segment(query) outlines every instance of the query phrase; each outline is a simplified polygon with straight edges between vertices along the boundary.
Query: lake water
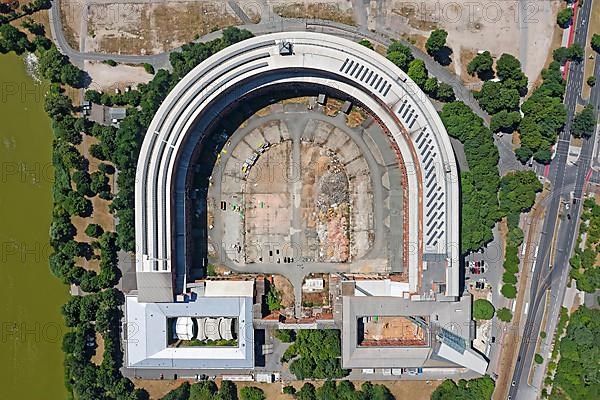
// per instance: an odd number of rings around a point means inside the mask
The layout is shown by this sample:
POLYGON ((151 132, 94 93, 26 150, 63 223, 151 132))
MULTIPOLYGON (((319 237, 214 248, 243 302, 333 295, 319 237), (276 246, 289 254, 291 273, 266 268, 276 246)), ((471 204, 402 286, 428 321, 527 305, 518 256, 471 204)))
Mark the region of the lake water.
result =
POLYGON ((62 339, 65 329, 59 308, 68 298, 68 288, 50 273, 47 260, 49 252, 48 235, 52 207, 51 192, 52 177, 51 158, 52 133, 50 129, 50 122, 43 109, 43 97, 46 87, 42 85, 36 85, 26 73, 23 60, 12 53, 8 55, 0 55, 0 322, 0 399, 46 400, 63 399, 67 396, 64 386, 62 339))

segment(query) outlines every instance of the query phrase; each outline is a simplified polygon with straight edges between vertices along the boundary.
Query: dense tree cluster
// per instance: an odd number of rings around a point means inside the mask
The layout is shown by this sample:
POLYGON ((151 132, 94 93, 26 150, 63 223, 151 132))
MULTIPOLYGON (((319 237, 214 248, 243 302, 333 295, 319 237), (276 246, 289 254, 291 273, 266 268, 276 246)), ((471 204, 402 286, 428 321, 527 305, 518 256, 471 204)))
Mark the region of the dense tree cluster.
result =
POLYGON ((17 19, 34 13, 41 10, 48 9, 51 7, 51 0, 34 0, 22 5, 19 11, 19 1, 8 1, 0 3, 0 24, 8 25, 8 22, 13 21, 17 19))
POLYGON ((430 77, 424 62, 422 60, 414 59, 410 48, 404 45, 398 41, 394 41, 387 49, 387 58, 397 66, 408 74, 411 79, 427 94, 433 98, 444 102, 455 101, 455 96, 454 89, 450 85, 443 82, 439 82, 435 77, 430 77))
POLYGON ((497 193, 500 181, 499 173, 497 165, 499 156, 490 131, 483 122, 468 106, 461 102, 454 102, 445 104, 440 115, 449 135, 456 138, 462 142, 469 167, 469 171, 461 172, 462 207, 461 240, 463 254, 480 248, 493 239, 492 229, 501 216, 498 204, 497 193))
POLYGON ((431 395, 431 400, 490 400, 495 386, 494 381, 488 376, 483 376, 483 377, 470 380, 461 379, 457 383, 449 379, 445 380, 431 395))
POLYGON ((496 65, 497 69, 498 80, 488 80, 494 77, 493 60, 490 53, 486 51, 477 55, 467 66, 468 72, 472 75, 477 73, 480 78, 485 81, 480 91, 474 92, 474 96, 484 110, 492 116, 491 129, 495 132, 501 131, 511 133, 515 130, 521 119, 519 108, 520 97, 525 95, 527 91, 527 78, 522 71, 520 63, 516 58, 508 54, 502 54, 496 65))
POLYGON ((38 67, 41 75, 52 82, 65 84, 76 88, 81 87, 83 80, 83 72, 78 68, 69 62, 68 58, 61 53, 56 47, 55 45, 51 45, 49 49, 39 50, 40 55, 38 67))
POLYGON ((0 53, 6 53, 13 51, 17 54, 21 54, 27 51, 33 51, 35 48, 33 44, 29 42, 25 34, 15 27, 9 24, 2 24, 0 27, 0 53))
POLYGON ((574 400, 582 400, 597 398, 600 391, 600 349, 598 345, 600 341, 600 310, 587 308, 583 306, 571 315, 566 334, 560 341, 560 357, 554 378, 552 396, 558 399, 566 398, 574 400))
POLYGON ((338 330, 300 330, 297 333, 295 342, 287 349, 282 358, 282 362, 291 362, 289 369, 298 379, 332 379, 344 377, 349 373, 341 368, 340 359, 341 354, 340 335, 338 330))
POLYGON ((109 289, 102 292, 85 296, 74 296, 63 306, 62 310, 66 324, 70 329, 63 338, 63 350, 65 354, 65 384, 74 397, 83 400, 113 399, 142 400, 148 399, 148 394, 143 390, 135 389, 132 382, 127 378, 123 377, 119 369, 122 364, 122 354, 120 344, 120 328, 121 314, 120 307, 123 303, 123 297, 117 289, 109 289), (96 351, 96 332, 101 335, 104 343, 104 350, 101 365, 94 364, 90 359, 96 351))
POLYGON ((589 293, 593 293, 600 288, 600 267, 596 262, 600 248, 600 205, 596 204, 594 198, 589 198, 584 201, 579 234, 573 257, 570 259, 571 269, 570 273, 572 278, 576 279, 578 289, 589 293), (586 234, 585 243, 583 251, 579 245, 583 238, 583 234, 586 234))
POLYGON ((515 298, 517 290, 515 286, 517 282, 516 274, 519 269, 519 265, 518 248, 522 243, 524 236, 523 232, 519 226, 520 213, 529 211, 535 202, 536 194, 541 191, 543 187, 534 171, 515 171, 503 176, 500 182, 499 198, 500 210, 503 215, 507 217, 508 232, 504 265, 505 271, 503 275, 503 285, 501 292, 506 298, 515 298))
POLYGON ((542 71, 543 82, 520 107, 524 116, 519 125, 519 129, 521 141, 521 146, 515 153, 518 159, 524 163, 533 156, 538 162, 549 163, 551 146, 555 143, 558 132, 563 128, 566 120, 566 112, 563 102, 563 98, 565 91, 565 84, 560 71, 560 65, 556 62, 552 62, 548 68, 542 71))
POLYGON ((479 92, 474 92, 474 97, 478 100, 481 107, 491 115, 493 115, 502 111, 510 112, 518 110, 520 97, 518 89, 510 88, 500 82, 490 81, 486 81, 479 92))
POLYGON ((518 90, 521 96, 525 96, 527 93, 528 78, 521 69, 520 61, 512 55, 504 53, 499 58, 496 63, 496 67, 497 75, 503 85, 508 88, 518 90))

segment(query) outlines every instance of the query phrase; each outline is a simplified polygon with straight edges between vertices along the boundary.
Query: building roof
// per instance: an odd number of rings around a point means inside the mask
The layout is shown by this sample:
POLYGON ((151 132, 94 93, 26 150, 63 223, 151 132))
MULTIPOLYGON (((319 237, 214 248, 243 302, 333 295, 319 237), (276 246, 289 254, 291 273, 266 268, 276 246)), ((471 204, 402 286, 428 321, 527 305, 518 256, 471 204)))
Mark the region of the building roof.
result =
POLYGON ((445 302, 435 301, 416 301, 400 297, 386 296, 363 296, 343 296, 342 305, 343 322, 342 337, 342 367, 347 368, 384 368, 407 367, 422 367, 430 365, 432 359, 440 360, 442 365, 445 359, 448 367, 462 366, 480 373, 487 368, 487 360, 470 348, 471 298, 467 295, 462 297, 460 301, 445 302), (429 317, 428 333, 429 337, 425 346, 380 346, 358 346, 358 319, 365 316, 396 316, 429 317), (435 351, 439 347, 444 347, 441 351, 435 351))
MULTIPOLYGON (((167 303, 148 303, 140 302, 137 296, 127 296, 125 312, 128 328, 126 343, 126 366, 134 368, 227 369, 250 369, 254 367, 254 333, 252 319, 252 297, 197 297, 189 302, 167 303), (237 318, 237 346, 168 347, 168 318, 188 317, 195 318, 199 324, 203 318, 215 321, 215 330, 219 332, 219 317, 237 318)), ((210 336, 205 325, 203 331, 199 329, 198 336, 203 335, 210 336)))
POLYGON ((225 281, 205 281, 205 287, 204 296, 209 297, 254 297, 254 281, 239 281, 227 280, 225 281))

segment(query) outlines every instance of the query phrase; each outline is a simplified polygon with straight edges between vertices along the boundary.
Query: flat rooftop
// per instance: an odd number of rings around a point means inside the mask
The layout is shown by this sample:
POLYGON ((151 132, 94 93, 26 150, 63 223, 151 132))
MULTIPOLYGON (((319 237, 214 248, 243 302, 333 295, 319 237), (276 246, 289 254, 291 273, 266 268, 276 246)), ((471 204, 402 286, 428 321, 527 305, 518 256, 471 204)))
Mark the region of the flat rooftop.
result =
POLYGON ((392 296, 343 296, 342 305, 343 322, 342 337, 342 367, 347 368, 384 368, 442 366, 468 368, 484 374, 488 362, 480 355, 470 348, 471 337, 471 296, 464 296, 458 301, 447 302, 439 301, 418 301, 392 296), (381 346, 361 346, 359 335, 359 320, 364 322, 363 317, 374 317, 380 318, 404 316, 414 321, 418 320, 426 325, 424 329, 429 332, 429 337, 425 345, 411 345, 411 343, 389 342, 381 346), (462 346, 454 346, 455 342, 462 346))
POLYGON ((126 365, 131 368, 236 369, 254 369, 254 334, 252 318, 253 297, 235 295, 238 293, 247 294, 248 284, 234 281, 225 283, 219 281, 217 294, 229 283, 234 290, 242 288, 241 291, 230 291, 231 295, 207 296, 211 291, 211 283, 207 284, 208 289, 203 297, 195 293, 186 302, 161 303, 141 303, 136 295, 126 296, 125 314, 128 325, 126 341, 126 365), (191 317, 195 318, 210 317, 223 317, 238 318, 237 346, 168 347, 168 320, 178 317, 191 317))

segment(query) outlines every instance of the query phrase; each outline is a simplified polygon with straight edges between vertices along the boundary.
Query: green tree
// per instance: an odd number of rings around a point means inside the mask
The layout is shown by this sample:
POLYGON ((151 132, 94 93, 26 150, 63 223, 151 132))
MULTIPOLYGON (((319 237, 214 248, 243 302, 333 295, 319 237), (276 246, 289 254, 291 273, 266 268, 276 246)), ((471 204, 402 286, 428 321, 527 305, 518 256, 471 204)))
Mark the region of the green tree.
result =
POLYGON ((270 285, 268 291, 266 295, 266 300, 267 306, 270 312, 277 311, 281 309, 281 298, 279 293, 275 288, 273 285, 270 285))
POLYGON ((558 62, 562 65, 563 65, 569 60, 570 54, 569 49, 565 47, 560 47, 553 50, 553 57, 554 61, 558 62))
POLYGON ((164 396, 161 400, 188 400, 190 396, 190 384, 187 382, 183 382, 178 388, 174 389, 164 396))
POLYGON ((497 310, 496 314, 498 318, 498 319, 504 322, 510 322, 512 319, 512 315, 511 311, 507 308, 502 308, 497 310))
POLYGON ((501 289, 501 292, 503 296, 509 299, 513 299, 516 298, 517 290, 515 286, 511 284, 504 284, 501 289))
POLYGON ((424 84, 423 89, 427 94, 435 98, 437 94, 439 87, 437 78, 433 77, 431 77, 426 80, 424 84))
POLYGON ((572 61, 576 62, 580 62, 584 59, 585 53, 584 49, 583 48, 580 44, 576 43, 573 43, 569 46, 568 51, 569 59, 572 61))
POLYGON ((217 387, 214 381, 201 381, 191 386, 190 391, 190 395, 189 400, 214 400, 217 393, 217 387))
POLYGON ((481 107, 489 113, 491 114, 495 114, 503 110, 509 111, 516 111, 519 106, 520 97, 518 89, 509 88, 499 82, 490 81, 486 81, 479 92, 475 92, 474 96, 478 101, 481 107))
POLYGON ((410 64, 414 59, 410 48, 402 44, 398 41, 394 41, 387 49, 387 58, 391 61, 397 66, 404 71, 407 72, 410 64))
POLYGON ((528 81, 527 77, 521 69, 521 65, 518 59, 511 55, 504 53, 499 58, 496 63, 497 76, 502 82, 505 87, 511 89, 517 89, 522 96, 526 94, 528 81))
POLYGON ((282 390, 284 394, 290 395, 294 395, 296 394, 296 390, 293 386, 289 385, 285 386, 282 390))
POLYGON ((586 82, 588 86, 593 87, 595 86, 596 82, 596 78, 593 76, 591 76, 587 78, 586 82))
POLYGON ((408 72, 408 76, 421 88, 423 88, 428 77, 428 72, 425 65, 424 61, 418 59, 414 59, 409 65, 408 72))
POLYGON ((489 320, 493 318, 495 310, 493 305, 487 300, 483 299, 476 299, 473 304, 473 318, 481 320, 489 320))
POLYGON ((467 71, 471 76, 476 74, 483 80, 487 80, 493 78, 495 74, 493 68, 493 59, 489 51, 485 51, 478 54, 471 60, 467 66, 467 71))
POLYGON ((347 375, 348 371, 342 369, 340 363, 341 349, 339 331, 335 330, 301 330, 297 332, 296 342, 288 350, 292 349, 290 354, 284 354, 284 358, 288 358, 293 357, 292 353, 297 356, 290 365, 289 370, 299 379, 334 379, 343 377, 347 375))
POLYGON ((295 333, 293 330, 285 329, 279 329, 274 332, 274 336, 282 342, 286 343, 290 343, 294 341, 295 339, 295 333))
POLYGON ((468 380, 461 379, 456 383, 452 380, 448 379, 441 383, 431 395, 431 400, 490 400, 494 389, 494 381, 488 376, 482 376, 484 377, 468 380))
POLYGON ((534 360, 536 364, 542 364, 544 360, 542 356, 538 353, 536 353, 534 357, 534 360))
POLYGON ((363 39, 358 42, 359 44, 368 48, 372 50, 374 50, 374 47, 370 40, 364 39, 363 39))
POLYGON ((445 47, 448 34, 448 32, 442 29, 434 29, 431 33, 425 44, 427 52, 431 55, 436 55, 445 47))
POLYGON ((564 29, 570 26, 572 21, 573 15, 573 9, 569 7, 568 7, 559 11, 558 15, 557 16, 557 23, 560 27, 564 29))
POLYGON ((240 393, 240 399, 243 400, 262 400, 266 399, 265 395, 263 390, 257 387, 250 386, 241 388, 240 393))
POLYGON ((88 224, 85 230, 86 235, 93 238, 99 238, 104 232, 103 228, 100 225, 92 223, 93 224, 88 224))
POLYGON ((514 285, 517 283, 517 279, 516 275, 513 274, 515 273, 506 272, 502 275, 502 279, 503 283, 508 284, 514 285))
POLYGON ((600 53, 600 34, 593 34, 592 38, 591 39, 591 45, 594 50, 599 53, 600 53))
POLYGON ((439 82, 439 86, 438 87, 436 96, 438 100, 445 102, 451 102, 456 100, 454 90, 452 86, 448 84, 443 82, 439 82))
POLYGON ((238 400, 236 383, 228 380, 223 380, 219 389, 218 396, 218 400, 238 400))
POLYGON ((298 400, 315 400, 317 399, 316 395, 316 391, 314 385, 310 383, 306 382, 308 383, 304 383, 304 384, 301 388, 296 394, 295 398, 298 400))
POLYGON ((493 114, 491 120, 490 125, 490 129, 495 132, 502 131, 500 132, 512 133, 518 126, 521 119, 521 114, 517 111, 507 111, 505 108, 497 113, 493 114))
POLYGON ((593 134, 596 124, 596 116, 594 112, 592 104, 588 104, 582 111, 576 114, 573 123, 571 131, 572 135, 576 137, 589 137, 593 134))

